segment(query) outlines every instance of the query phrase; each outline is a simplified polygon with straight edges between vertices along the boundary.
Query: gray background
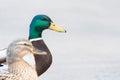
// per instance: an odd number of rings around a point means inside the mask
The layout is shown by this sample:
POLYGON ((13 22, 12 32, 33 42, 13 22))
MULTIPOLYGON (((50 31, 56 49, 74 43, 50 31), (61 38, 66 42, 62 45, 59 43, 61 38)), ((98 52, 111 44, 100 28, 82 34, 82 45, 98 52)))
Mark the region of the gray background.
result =
POLYGON ((120 26, 120 1, 118 0, 0 0, 0 49, 7 47, 9 43, 16 39, 23 38, 28 38, 29 26, 32 18, 37 14, 45 14, 47 15, 58 25, 65 28, 67 31, 67 33, 59 33, 48 30, 43 31, 43 37, 51 52, 52 52, 53 58, 53 63, 49 70, 41 76, 40 75, 40 80, 120 80, 120 26))

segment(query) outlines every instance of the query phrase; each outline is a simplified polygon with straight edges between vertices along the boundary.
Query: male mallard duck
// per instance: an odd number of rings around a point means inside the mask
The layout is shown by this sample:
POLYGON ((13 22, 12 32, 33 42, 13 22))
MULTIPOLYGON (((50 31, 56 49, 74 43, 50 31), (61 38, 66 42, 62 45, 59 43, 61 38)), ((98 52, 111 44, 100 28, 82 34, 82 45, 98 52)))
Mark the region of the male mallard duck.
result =
POLYGON ((33 45, 34 46, 39 49, 47 52, 47 55, 42 56, 38 55, 33 55, 35 56, 36 68, 38 75, 40 75, 48 69, 52 62, 52 57, 50 52, 43 40, 42 37, 42 31, 46 29, 49 29, 54 30, 60 32, 66 32, 66 30, 60 27, 56 26, 53 22, 48 16, 44 15, 38 15, 34 17, 30 25, 30 29, 29 38, 31 41, 33 45))
MULTIPOLYGON (((39 55, 35 54, 34 57, 35 57, 36 69, 38 75, 40 75, 46 71, 48 69, 52 62, 52 56, 48 48, 44 42, 44 40, 42 38, 42 32, 46 29, 55 30, 53 31, 62 32, 66 32, 66 30, 60 27, 56 26, 53 22, 48 16, 44 15, 38 15, 34 17, 30 25, 29 36, 29 40, 32 42, 33 46, 39 49, 47 52, 47 55, 39 55)), ((4 62, 5 60, 6 59, 1 59, 0 62, 4 62)))
POLYGON ((31 53, 35 54, 37 53, 39 55, 42 53, 37 51, 39 50, 35 51, 37 50, 32 46, 32 43, 25 39, 20 39, 22 40, 17 40, 11 43, 8 48, 7 51, 7 58, 6 58, 8 66, 8 72, 6 73, 0 73, 0 80, 38 80, 37 72, 36 72, 35 68, 34 68, 26 62, 23 58, 26 54, 31 53))

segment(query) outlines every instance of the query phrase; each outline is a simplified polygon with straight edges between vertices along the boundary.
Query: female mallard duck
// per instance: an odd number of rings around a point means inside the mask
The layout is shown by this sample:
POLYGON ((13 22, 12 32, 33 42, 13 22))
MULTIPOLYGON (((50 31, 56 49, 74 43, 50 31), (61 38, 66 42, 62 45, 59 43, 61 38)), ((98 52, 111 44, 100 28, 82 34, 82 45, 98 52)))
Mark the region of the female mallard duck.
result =
POLYGON ((30 65, 24 60, 23 59, 23 58, 26 54, 31 53, 35 54, 37 53, 39 55, 42 53, 37 51, 39 50, 35 51, 37 50, 32 46, 32 43, 25 39, 21 39, 23 40, 17 40, 10 44, 7 50, 7 58, 6 58, 8 66, 8 72, 6 73, 0 73, 0 80, 38 80, 37 72, 36 72, 35 68, 34 68, 30 65))
MULTIPOLYGON (((46 29, 55 30, 53 31, 62 32, 66 32, 66 30, 60 27, 56 26, 53 22, 48 16, 44 15, 38 15, 34 17, 30 25, 29 35, 29 39, 32 43, 35 48, 36 46, 36 48, 47 52, 47 55, 38 55, 36 54, 34 55, 35 59, 36 67, 35 65, 38 76, 45 72, 49 67, 51 65, 52 61, 52 56, 48 48, 44 42, 44 40, 42 38, 42 32, 46 29)), ((1 59, 0 62, 4 62, 5 60, 6 59, 1 59)))

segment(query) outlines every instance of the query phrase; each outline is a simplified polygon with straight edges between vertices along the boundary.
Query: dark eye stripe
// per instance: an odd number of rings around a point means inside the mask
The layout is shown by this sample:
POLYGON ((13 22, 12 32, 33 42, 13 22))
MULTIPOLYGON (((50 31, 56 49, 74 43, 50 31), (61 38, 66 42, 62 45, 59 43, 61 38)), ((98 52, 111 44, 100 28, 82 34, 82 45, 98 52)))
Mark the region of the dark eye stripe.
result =
POLYGON ((31 47, 31 45, 24 43, 25 46, 31 47))
POLYGON ((21 44, 17 44, 19 45, 22 45, 30 47, 32 47, 32 45, 25 43, 21 44))

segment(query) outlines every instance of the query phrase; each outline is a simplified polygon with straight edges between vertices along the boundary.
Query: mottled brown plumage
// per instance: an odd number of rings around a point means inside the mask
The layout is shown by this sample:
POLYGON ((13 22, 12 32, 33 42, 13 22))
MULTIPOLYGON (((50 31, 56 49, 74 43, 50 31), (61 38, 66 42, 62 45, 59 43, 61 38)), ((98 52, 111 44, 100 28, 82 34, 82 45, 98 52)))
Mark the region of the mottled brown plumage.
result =
POLYGON ((32 43, 25 39, 21 39, 23 40, 19 40, 15 41, 9 45, 8 49, 7 50, 7 58, 6 58, 8 66, 8 72, 6 73, 0 73, 0 80, 38 80, 38 78, 36 70, 23 59, 23 58, 26 54, 31 53, 40 55, 44 55, 40 53, 43 53, 41 52, 36 52, 34 51, 39 51, 33 47, 32 43))

